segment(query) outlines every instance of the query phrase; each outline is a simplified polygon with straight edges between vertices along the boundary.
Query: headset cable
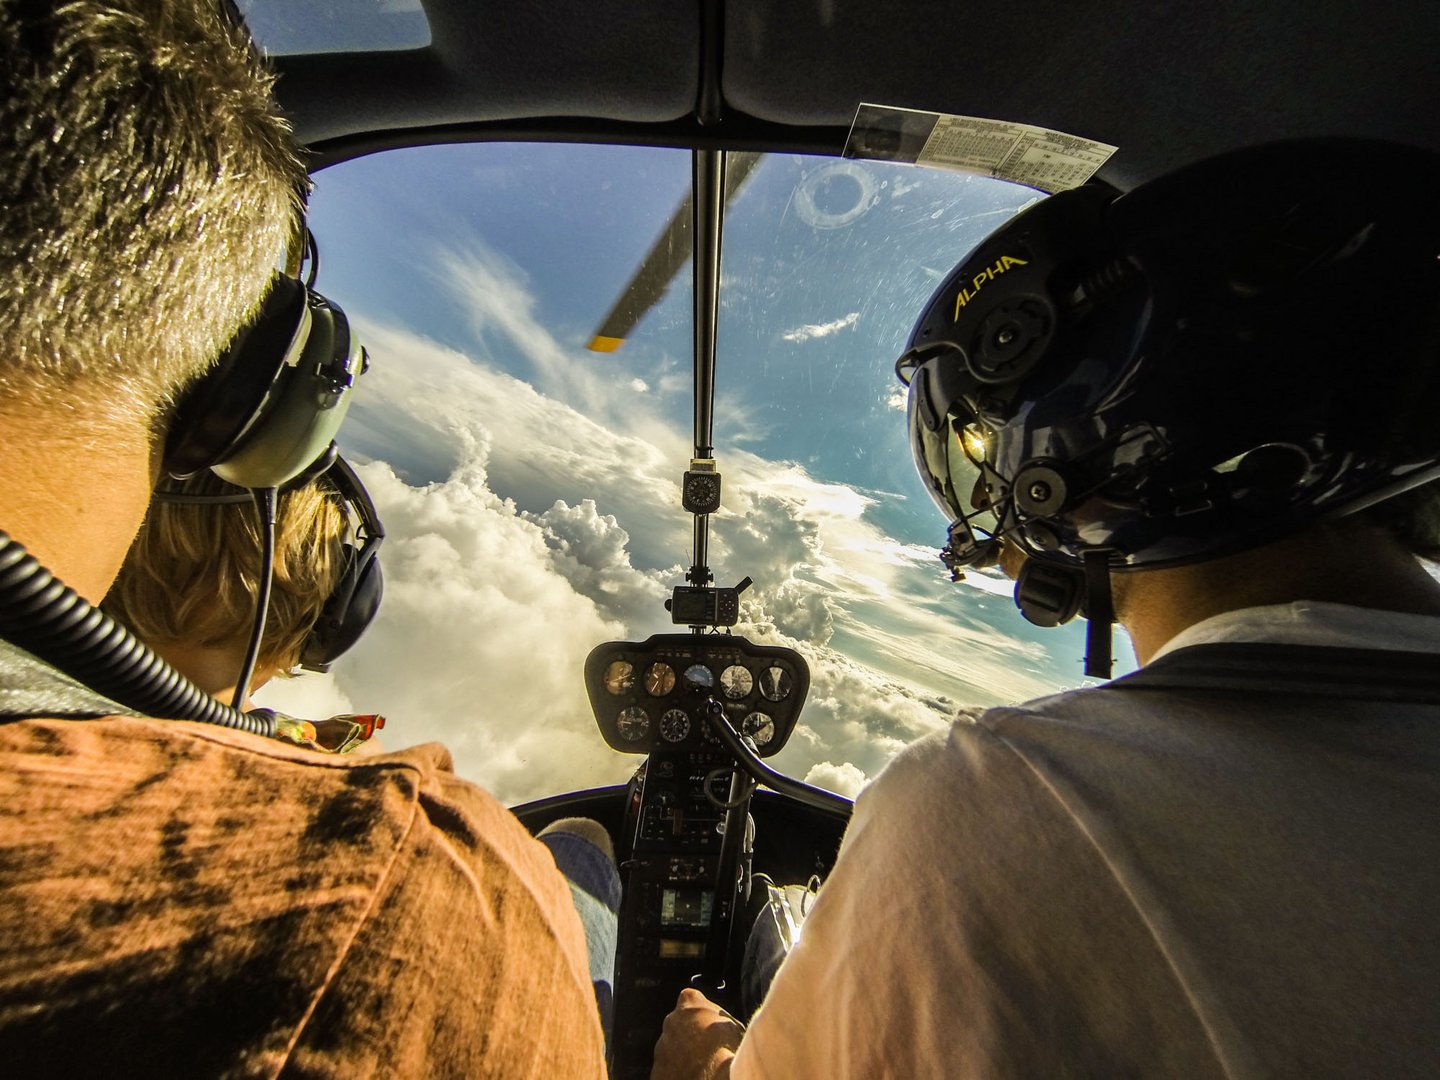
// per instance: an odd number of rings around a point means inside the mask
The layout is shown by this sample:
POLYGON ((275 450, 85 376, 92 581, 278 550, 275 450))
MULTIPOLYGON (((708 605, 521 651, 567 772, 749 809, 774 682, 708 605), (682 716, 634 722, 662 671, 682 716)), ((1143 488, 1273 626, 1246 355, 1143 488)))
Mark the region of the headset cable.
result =
POLYGON ((247 697, 258 659, 271 599, 275 555, 277 488, 254 488, 252 493, 259 521, 261 546, 261 564, 254 624, 242 666, 239 673, 231 703, 231 708, 242 709, 247 697))

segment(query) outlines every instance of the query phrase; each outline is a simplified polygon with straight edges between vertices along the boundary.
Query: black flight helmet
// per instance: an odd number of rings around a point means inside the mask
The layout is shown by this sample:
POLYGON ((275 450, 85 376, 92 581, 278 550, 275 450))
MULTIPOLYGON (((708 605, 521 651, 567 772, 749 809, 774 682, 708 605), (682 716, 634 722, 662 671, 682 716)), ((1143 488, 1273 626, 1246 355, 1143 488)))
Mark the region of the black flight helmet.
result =
POLYGON ((995 562, 1002 539, 1022 549, 1062 595, 1020 603, 1028 618, 1046 625, 1066 620, 1088 598, 1109 616, 1108 571, 1182 565, 1263 544, 1317 521, 1356 512, 1440 475, 1440 156, 1416 148, 1368 140, 1330 139, 1273 144, 1210 158, 1120 196, 1096 185, 1056 194, 1018 216, 990 237, 946 279, 926 305, 896 370, 908 386, 910 443, 923 483, 952 524, 942 557, 954 572, 995 562))

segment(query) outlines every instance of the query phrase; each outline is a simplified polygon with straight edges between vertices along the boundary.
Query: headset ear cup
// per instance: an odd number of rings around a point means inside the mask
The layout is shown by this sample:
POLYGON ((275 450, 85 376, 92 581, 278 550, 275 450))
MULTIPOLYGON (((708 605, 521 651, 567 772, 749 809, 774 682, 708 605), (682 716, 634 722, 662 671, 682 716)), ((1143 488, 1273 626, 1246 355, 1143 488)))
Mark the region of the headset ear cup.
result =
POLYGON ((359 640, 377 614, 383 597, 383 578, 377 548, 373 547, 359 551, 347 543, 343 550, 344 568, 336 587, 302 648, 300 662, 306 669, 323 672, 359 640))
POLYGON ((240 332, 213 369, 186 393, 175 413, 167 440, 164 468, 172 476, 184 480, 208 468, 227 481, 247 489, 281 487, 306 470, 331 444, 349 407, 354 382, 367 366, 367 357, 341 309, 294 278, 276 275, 255 319, 240 332))
POLYGON ((1048 628, 1057 626, 1072 620, 1080 611, 1085 595, 1085 578, 1083 572, 1047 565, 1032 558, 1026 560, 1017 576, 1014 596, 1016 604, 1025 619, 1035 625, 1048 628))
POLYGON ((178 479, 187 479, 223 459, 252 429, 272 388, 294 351, 304 343, 311 319, 305 286, 295 279, 276 274, 252 322, 241 329, 213 367, 185 393, 175 411, 168 434, 164 460, 164 470, 178 479))
POLYGON ((331 444, 347 412, 355 379, 364 371, 367 361, 364 350, 352 334, 342 309, 312 291, 306 297, 311 320, 298 357, 283 365, 252 424, 211 467, 217 475, 240 486, 250 488, 281 486, 303 471, 331 444))

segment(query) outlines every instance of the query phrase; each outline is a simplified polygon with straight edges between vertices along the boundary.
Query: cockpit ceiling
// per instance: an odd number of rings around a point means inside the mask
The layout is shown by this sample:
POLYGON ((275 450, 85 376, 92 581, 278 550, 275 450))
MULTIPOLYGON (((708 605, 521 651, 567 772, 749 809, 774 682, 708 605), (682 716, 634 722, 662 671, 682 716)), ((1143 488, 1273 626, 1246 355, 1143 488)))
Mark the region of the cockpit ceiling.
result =
POLYGON ((968 5, 920 0, 728 0, 714 4, 722 30, 707 36, 703 0, 642 4, 627 0, 549 0, 542 4, 487 4, 469 0, 423 0, 433 44, 411 51, 280 57, 280 97, 319 165, 384 146, 452 138, 550 137, 839 153, 859 101, 1030 122, 1120 146, 1103 176, 1122 188, 1219 150, 1268 139, 1315 135, 1357 135, 1401 140, 1440 149, 1440 18, 1430 0, 1352 0, 1298 5, 1259 0, 1200 5, 1181 0, 1121 5, 1065 0, 973 0, 968 5), (707 83, 719 88, 720 120, 703 126, 694 115, 707 83))

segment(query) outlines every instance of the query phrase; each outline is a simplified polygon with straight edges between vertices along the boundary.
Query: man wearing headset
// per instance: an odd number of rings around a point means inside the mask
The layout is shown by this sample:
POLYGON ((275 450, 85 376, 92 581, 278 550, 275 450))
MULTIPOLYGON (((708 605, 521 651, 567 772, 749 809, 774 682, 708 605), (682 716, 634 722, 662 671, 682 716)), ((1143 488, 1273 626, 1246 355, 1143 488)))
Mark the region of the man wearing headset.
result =
POLYGON ((1120 196, 1088 187, 1050 197, 1000 230, 950 275, 926 308, 896 369, 910 388, 910 442, 923 480, 951 524, 943 557, 954 573, 1003 561, 1023 614, 1043 626, 1089 614, 1088 671, 1108 676, 1111 610, 1131 636, 1142 670, 1107 685, 960 717, 951 730, 910 747, 860 796, 837 863, 748 1033, 695 991, 684 991, 657 1048, 655 1077, 1420 1076, 1440 1062, 1440 940, 1432 923, 1440 872, 1440 581, 1418 558, 1440 556, 1440 159, 1406 146, 1331 139, 1258 148, 1204 162, 1120 196))
MULTIPOLYGON (((102 607, 210 695, 230 704, 243 666, 256 617, 257 598, 263 590, 262 541, 251 496, 207 472, 159 491, 102 607)), ((275 676, 286 676, 303 663, 312 667, 317 625, 343 583, 353 551, 347 501, 329 478, 331 470, 344 479, 353 499, 366 497, 348 464, 338 457, 325 476, 282 492, 278 498, 270 601, 249 687, 252 694, 275 676)), ((368 624, 379 603, 370 603, 362 621, 368 624)), ((320 661, 327 667, 342 649, 320 661)))
MULTIPOLYGON (((0 1072, 7 1076, 416 1075, 603 1077, 603 1048, 580 921, 552 857, 491 797, 453 776, 446 751, 434 745, 358 761, 319 754, 223 727, 139 717, 6 641, 0 644, 0 1072)), ((0 0, 0 66, 8 82, 0 113, 0 543, 12 554, 17 543, 82 597, 97 604, 110 586, 146 512, 163 453, 196 443, 173 410, 269 294, 294 296, 305 319, 327 320, 320 365, 305 369, 340 395, 355 370, 341 320, 290 282, 266 282, 296 228, 306 176, 250 41, 222 0, 84 0, 63 4, 0 0)), ((233 409, 200 407, 185 423, 233 423, 233 409)), ((203 404, 235 396, 209 378, 203 404)), ((6 561, 0 588, 34 564, 6 561)), ((313 411, 325 394, 303 394, 313 411)))

